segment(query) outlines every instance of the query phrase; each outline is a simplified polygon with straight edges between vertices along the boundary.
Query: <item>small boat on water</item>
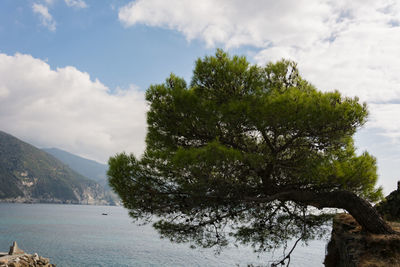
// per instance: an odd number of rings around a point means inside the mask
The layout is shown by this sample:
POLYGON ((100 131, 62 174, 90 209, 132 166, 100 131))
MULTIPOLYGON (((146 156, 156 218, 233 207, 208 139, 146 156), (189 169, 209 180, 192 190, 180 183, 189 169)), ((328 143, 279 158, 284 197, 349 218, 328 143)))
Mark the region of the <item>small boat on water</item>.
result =
POLYGON ((106 213, 102 213, 102 215, 109 215, 106 213))

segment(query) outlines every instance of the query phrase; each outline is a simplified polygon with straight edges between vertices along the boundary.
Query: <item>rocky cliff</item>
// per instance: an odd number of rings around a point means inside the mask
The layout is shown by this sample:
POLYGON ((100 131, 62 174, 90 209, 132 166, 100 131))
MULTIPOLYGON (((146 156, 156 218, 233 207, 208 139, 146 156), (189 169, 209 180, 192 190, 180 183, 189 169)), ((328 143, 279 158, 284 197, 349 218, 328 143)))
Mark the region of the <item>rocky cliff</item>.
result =
POLYGON ((400 221, 400 180, 398 183, 398 188, 392 192, 387 196, 386 196, 385 200, 377 204, 375 207, 378 211, 386 220, 393 221, 400 221))
MULTIPOLYGON (((330 267, 396 267, 400 266, 400 235, 378 235, 368 234, 361 231, 361 226, 355 221, 351 215, 342 213, 344 214, 338 214, 334 219, 331 239, 327 247, 327 254, 325 260, 325 266, 330 267)), ((388 223, 397 231, 400 231, 400 224, 393 222, 388 223)))

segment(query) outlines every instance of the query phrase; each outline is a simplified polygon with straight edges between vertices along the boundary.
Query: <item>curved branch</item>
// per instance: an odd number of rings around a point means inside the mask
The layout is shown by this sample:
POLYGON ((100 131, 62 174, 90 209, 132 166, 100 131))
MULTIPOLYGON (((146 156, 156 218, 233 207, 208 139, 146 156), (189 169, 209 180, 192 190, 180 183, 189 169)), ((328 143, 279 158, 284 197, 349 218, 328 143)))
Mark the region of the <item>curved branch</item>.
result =
POLYGON ((299 204, 312 206, 319 209, 326 208, 336 208, 343 209, 350 213, 359 224, 368 232, 375 234, 400 234, 392 229, 382 218, 376 210, 370 203, 351 192, 343 190, 328 192, 319 192, 308 190, 292 189, 294 190, 289 190, 281 191, 275 194, 264 197, 246 197, 244 201, 263 203, 275 200, 286 201, 292 201, 299 204))
POLYGON ((276 199, 283 201, 292 201, 306 205, 310 205, 319 209, 326 208, 339 208, 344 209, 349 212, 364 229, 369 232, 375 234, 399 234, 391 228, 381 217, 376 210, 372 206, 370 203, 351 192, 342 190, 343 191, 323 192, 319 193, 308 190, 289 190, 291 191, 282 192, 275 195, 276 199))

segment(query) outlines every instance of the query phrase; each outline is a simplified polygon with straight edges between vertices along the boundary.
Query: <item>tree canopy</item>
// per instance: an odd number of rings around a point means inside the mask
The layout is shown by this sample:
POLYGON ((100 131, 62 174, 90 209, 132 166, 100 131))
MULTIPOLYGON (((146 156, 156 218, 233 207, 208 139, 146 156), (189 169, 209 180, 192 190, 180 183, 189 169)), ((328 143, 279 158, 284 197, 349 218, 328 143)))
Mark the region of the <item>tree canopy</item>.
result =
POLYGON ((375 201, 381 197, 381 190, 375 187, 377 179, 375 158, 366 152, 356 155, 353 136, 357 129, 365 123, 368 112, 366 104, 360 103, 358 98, 343 97, 338 91, 322 92, 301 77, 295 62, 284 60, 262 66, 250 64, 245 57, 231 56, 219 49, 215 55, 196 60, 192 80, 189 86, 183 79, 171 74, 164 84, 153 85, 147 90, 146 97, 150 107, 147 116, 148 130, 146 140, 146 150, 140 158, 122 153, 109 159, 109 183, 119 195, 134 219, 156 219, 154 226, 161 234, 177 242, 191 242, 202 247, 223 246, 231 242, 239 242, 253 245, 257 251, 269 250, 284 244, 286 240, 296 238, 305 240, 317 236, 329 216, 322 212, 315 212, 312 208, 343 208, 348 210, 367 231, 389 233, 393 231, 382 221, 376 222, 380 217, 366 200, 375 201))

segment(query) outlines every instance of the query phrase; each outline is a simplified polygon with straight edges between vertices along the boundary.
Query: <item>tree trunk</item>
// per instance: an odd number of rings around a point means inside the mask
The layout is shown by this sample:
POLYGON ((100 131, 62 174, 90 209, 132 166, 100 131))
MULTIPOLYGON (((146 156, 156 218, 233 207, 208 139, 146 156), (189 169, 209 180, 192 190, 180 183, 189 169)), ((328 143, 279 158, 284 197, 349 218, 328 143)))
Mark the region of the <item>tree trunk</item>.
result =
POLYGON ((370 203, 351 192, 347 191, 338 191, 322 193, 317 193, 313 191, 303 190, 293 190, 279 193, 278 194, 277 199, 284 201, 292 201, 303 204, 313 206, 319 209, 324 208, 339 208, 344 209, 349 212, 365 231, 375 234, 396 234, 397 232, 392 229, 382 218, 376 210, 370 203))

